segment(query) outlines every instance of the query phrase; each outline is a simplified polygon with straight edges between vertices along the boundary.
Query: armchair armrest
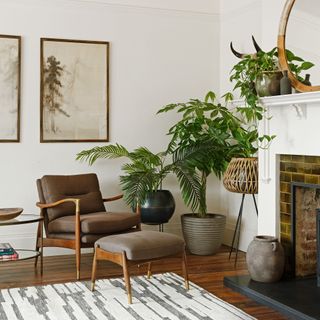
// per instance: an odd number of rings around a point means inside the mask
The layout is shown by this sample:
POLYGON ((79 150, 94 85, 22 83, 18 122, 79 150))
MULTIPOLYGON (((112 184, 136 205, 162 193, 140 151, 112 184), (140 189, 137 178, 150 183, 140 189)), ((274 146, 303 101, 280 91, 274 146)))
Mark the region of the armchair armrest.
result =
POLYGON ((112 196, 114 197, 103 198, 103 202, 108 202, 117 200, 123 198, 123 194, 119 194, 121 195, 112 196))
POLYGON ((46 204, 38 202, 36 204, 39 208, 43 209, 50 208, 54 207, 66 202, 72 202, 77 206, 75 207, 79 207, 79 205, 80 199, 72 198, 68 198, 53 202, 55 203, 50 203, 46 204))

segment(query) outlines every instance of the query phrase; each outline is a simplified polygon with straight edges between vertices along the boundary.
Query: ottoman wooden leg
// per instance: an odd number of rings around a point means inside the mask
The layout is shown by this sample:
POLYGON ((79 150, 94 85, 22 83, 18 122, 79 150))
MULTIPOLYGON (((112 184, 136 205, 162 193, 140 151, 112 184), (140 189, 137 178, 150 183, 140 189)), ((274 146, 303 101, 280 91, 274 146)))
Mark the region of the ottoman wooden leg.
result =
POLYGON ((189 290, 189 286, 188 273, 187 262, 185 250, 184 250, 182 254, 182 269, 185 281, 185 287, 188 291, 189 290))
POLYGON ((97 250, 100 248, 96 247, 95 246, 94 252, 94 256, 92 269, 91 284, 91 291, 94 291, 96 275, 97 263, 97 250))
POLYGON ((128 265, 126 255, 125 253, 122 253, 122 261, 123 271, 125 282, 128 298, 128 303, 131 304, 132 304, 132 300, 131 289, 130 277, 128 265))
POLYGON ((153 263, 149 262, 148 263, 147 277, 149 280, 152 274, 151 269, 152 264, 153 263))

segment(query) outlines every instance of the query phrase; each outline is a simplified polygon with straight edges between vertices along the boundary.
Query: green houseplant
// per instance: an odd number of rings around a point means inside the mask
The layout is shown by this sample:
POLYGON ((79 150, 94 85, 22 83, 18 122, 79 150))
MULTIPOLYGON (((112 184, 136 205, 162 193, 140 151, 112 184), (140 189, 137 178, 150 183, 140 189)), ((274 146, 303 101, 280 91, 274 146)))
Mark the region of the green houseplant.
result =
MULTIPOLYGON (((246 123, 236 114, 235 110, 228 110, 228 102, 234 98, 229 92, 224 97, 224 105, 216 102, 216 97, 213 92, 209 92, 203 101, 198 99, 192 99, 185 103, 175 103, 164 106, 158 113, 174 111, 181 115, 181 119, 173 126, 169 130, 168 134, 172 136, 166 153, 172 154, 174 158, 185 152, 189 154, 189 150, 193 150, 192 156, 184 160, 186 164, 194 174, 200 176, 200 197, 194 197, 193 201, 189 201, 189 194, 181 187, 181 193, 185 203, 190 205, 193 213, 181 215, 183 233, 188 247, 192 253, 203 255, 216 253, 221 244, 225 223, 225 216, 218 214, 208 214, 206 197, 207 185, 207 178, 212 173, 221 178, 229 162, 233 157, 246 155, 255 151, 257 147, 253 145, 258 138, 257 127, 246 127, 246 123)), ((249 118, 254 116, 250 110, 246 112, 249 118)))
MULTIPOLYGON (((279 88, 279 82, 282 75, 279 68, 277 48, 274 48, 270 51, 266 52, 261 50, 253 55, 245 55, 238 63, 234 65, 231 71, 230 81, 235 82, 234 90, 240 89, 240 96, 244 98, 246 104, 254 110, 258 108, 259 96, 271 95, 280 93, 279 88), (257 82, 262 82, 263 79, 265 83, 271 85, 271 91, 267 88, 263 89, 255 87, 257 82), (267 82, 266 77, 270 77, 271 80, 267 82), (270 83, 273 78, 275 83, 270 83), (257 93, 257 89, 261 89, 261 91, 257 93)), ((286 50, 286 53, 290 69, 300 81, 304 79, 300 76, 302 72, 309 69, 315 65, 311 62, 305 61, 300 57, 296 56, 293 52, 286 50)), ((260 113, 261 113, 261 110, 256 110, 260 113)))

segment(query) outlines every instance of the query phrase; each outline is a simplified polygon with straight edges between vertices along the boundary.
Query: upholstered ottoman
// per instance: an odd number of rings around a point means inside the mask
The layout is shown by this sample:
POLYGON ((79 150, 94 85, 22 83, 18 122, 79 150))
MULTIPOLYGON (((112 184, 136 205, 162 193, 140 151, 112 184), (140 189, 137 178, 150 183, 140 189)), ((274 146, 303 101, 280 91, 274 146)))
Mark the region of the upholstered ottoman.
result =
POLYGON ((151 262, 157 260, 170 257, 180 257, 182 260, 182 267, 185 280, 185 284, 187 291, 189 288, 187 267, 185 249, 185 243, 183 239, 175 235, 154 231, 138 231, 132 233, 113 235, 103 237, 95 242, 95 249, 92 273, 92 282, 91 289, 94 290, 94 285, 96 276, 97 260, 109 260, 122 266, 124 275, 129 304, 132 304, 131 286, 130 282, 129 267, 133 265, 148 263, 148 279, 151 274, 151 262))

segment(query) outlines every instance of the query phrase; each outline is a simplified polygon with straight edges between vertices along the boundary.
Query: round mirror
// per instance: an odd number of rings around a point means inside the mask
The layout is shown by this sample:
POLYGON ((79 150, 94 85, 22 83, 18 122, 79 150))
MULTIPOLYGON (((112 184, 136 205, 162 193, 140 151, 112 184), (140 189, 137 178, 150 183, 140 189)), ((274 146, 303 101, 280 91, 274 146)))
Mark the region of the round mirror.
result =
POLYGON ((317 41, 320 30, 320 0, 287 0, 284 7, 281 18, 278 37, 278 44, 279 62, 281 70, 288 70, 288 74, 293 87, 298 91, 302 92, 311 91, 320 91, 320 43, 317 41), (294 55, 314 64, 312 68, 301 73, 299 80, 290 69, 286 49, 294 53, 294 55), (310 74, 310 80, 313 85, 308 85, 302 81, 306 74, 310 74))

